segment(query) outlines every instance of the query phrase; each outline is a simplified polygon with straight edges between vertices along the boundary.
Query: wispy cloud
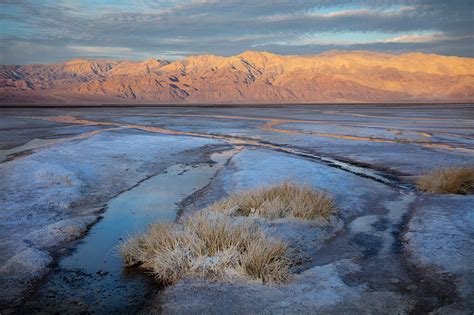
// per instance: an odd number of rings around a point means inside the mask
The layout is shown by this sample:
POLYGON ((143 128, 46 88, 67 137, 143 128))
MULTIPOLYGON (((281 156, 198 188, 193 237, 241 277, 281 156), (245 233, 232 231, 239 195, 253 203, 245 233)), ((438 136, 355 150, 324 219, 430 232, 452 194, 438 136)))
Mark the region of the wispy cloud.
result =
POLYGON ((72 45, 64 47, 67 49, 80 55, 84 55, 101 56, 107 55, 106 56, 111 54, 117 56, 127 56, 134 52, 133 50, 127 47, 115 47, 93 46, 79 46, 72 45))
POLYGON ((403 35, 390 38, 380 41, 386 43, 432 43, 445 41, 474 40, 474 35, 449 36, 445 34, 441 33, 435 33, 431 34, 415 34, 403 35))
POLYGON ((470 0, 443 1, 439 0, 381 0, 377 1, 361 0, 260 0, 197 0, 193 1, 175 0, 137 0, 133 1, 117 0, 57 0, 0 0, 0 62, 7 63, 52 62, 75 57, 79 54, 100 58, 106 57, 136 59, 148 56, 178 58, 184 55, 208 53, 229 55, 256 48, 277 53, 316 53, 326 49, 359 49, 363 48, 395 52, 412 50, 469 56, 474 56, 474 48, 467 38, 473 35, 472 18, 474 3, 470 0))

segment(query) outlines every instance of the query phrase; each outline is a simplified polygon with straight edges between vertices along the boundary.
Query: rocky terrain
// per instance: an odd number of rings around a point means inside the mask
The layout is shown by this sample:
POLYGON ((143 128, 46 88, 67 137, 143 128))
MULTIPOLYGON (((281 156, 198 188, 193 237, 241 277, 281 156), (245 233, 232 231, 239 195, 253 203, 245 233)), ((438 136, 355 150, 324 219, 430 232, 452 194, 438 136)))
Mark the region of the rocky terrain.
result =
POLYGON ((474 59, 417 53, 394 55, 362 51, 331 51, 317 55, 299 56, 285 56, 262 52, 248 51, 236 56, 225 57, 212 55, 191 56, 186 59, 172 62, 154 59, 143 61, 124 61, 76 59, 63 63, 42 65, 0 66, 0 101, 4 104, 40 104, 171 103, 302 103, 385 102, 466 102, 474 100, 474 59))

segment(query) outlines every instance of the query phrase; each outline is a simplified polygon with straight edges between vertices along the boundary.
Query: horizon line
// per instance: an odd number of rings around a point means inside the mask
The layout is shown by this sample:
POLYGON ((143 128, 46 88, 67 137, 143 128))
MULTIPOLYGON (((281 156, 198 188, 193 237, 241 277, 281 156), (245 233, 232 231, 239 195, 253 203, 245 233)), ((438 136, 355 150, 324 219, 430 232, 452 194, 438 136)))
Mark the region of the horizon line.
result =
POLYGON ((186 55, 181 58, 172 59, 168 59, 157 57, 153 57, 141 59, 136 59, 132 58, 128 59, 112 58, 104 56, 105 57, 95 57, 79 56, 68 59, 58 59, 57 61, 40 63, 7 64, 0 64, 0 66, 13 66, 36 65, 50 65, 70 62, 75 60, 94 61, 106 61, 129 62, 141 62, 151 60, 174 62, 187 59, 191 57, 208 56, 227 58, 240 56, 247 53, 257 53, 285 57, 314 57, 319 56, 333 52, 334 53, 367 53, 391 56, 399 56, 417 54, 431 56, 451 57, 469 59, 474 59, 474 57, 469 57, 456 55, 440 54, 422 52, 414 50, 413 51, 395 52, 383 52, 376 50, 370 50, 330 49, 314 54, 293 54, 275 53, 264 50, 245 50, 238 54, 223 55, 207 53, 186 55))

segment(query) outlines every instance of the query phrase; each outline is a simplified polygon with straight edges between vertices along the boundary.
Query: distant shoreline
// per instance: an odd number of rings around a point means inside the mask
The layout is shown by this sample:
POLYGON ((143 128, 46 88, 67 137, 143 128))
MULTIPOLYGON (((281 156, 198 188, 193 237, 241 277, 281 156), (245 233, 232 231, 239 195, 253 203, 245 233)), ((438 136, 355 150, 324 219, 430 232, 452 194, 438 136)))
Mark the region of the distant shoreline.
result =
POLYGON ((280 107, 295 106, 377 106, 384 106, 388 107, 393 106, 431 106, 454 105, 474 105, 474 100, 471 102, 438 102, 402 103, 391 102, 385 103, 264 103, 253 104, 249 103, 235 104, 224 103, 220 104, 185 104, 181 103, 175 104, 170 103, 166 104, 152 104, 146 103, 136 104, 132 103, 126 104, 111 103, 99 104, 37 104, 0 104, 0 109, 5 108, 108 108, 117 108, 121 107, 126 108, 151 107, 161 108, 168 107, 183 107, 222 108, 222 107, 231 108, 235 107, 250 108, 280 107))

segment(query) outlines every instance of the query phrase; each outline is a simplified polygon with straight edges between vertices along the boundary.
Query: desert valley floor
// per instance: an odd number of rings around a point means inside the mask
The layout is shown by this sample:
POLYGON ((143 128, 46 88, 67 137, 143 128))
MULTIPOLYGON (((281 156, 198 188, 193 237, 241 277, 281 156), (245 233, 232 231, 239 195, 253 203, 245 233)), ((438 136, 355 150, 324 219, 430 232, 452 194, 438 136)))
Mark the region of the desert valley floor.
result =
POLYGON ((412 313, 433 311, 469 313, 474 310, 474 195, 438 195, 418 192, 414 184, 416 176, 441 166, 474 165, 474 105, 302 105, 266 107, 121 107, 67 108, 1 108, 0 114, 0 313, 96 312, 153 313, 225 312, 256 313, 320 312, 324 313, 365 312, 369 303, 373 313, 412 313), (157 287, 152 278, 132 268, 124 268, 115 248, 128 236, 145 230, 151 222, 178 220, 184 214, 198 211, 207 205, 233 192, 279 182, 286 180, 307 183, 333 194, 339 209, 338 217, 323 225, 295 221, 270 223, 268 229, 291 244, 295 252, 292 280, 280 285, 244 283, 235 284, 188 279, 166 288, 157 287))

